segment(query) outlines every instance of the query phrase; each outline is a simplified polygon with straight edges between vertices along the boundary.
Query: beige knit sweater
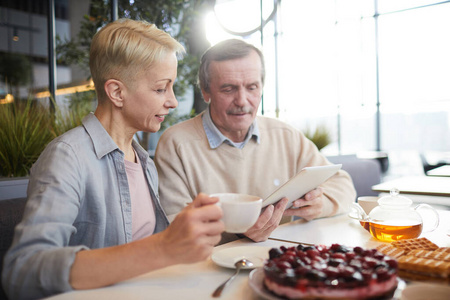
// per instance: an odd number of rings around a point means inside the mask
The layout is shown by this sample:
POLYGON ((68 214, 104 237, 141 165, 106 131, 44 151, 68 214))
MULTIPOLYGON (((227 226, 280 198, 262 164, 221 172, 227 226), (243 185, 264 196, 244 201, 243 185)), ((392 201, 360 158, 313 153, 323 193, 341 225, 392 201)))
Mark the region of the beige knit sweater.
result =
MULTIPOLYGON (((298 130, 276 119, 258 116, 257 121, 260 132, 260 145, 253 138, 242 150, 224 143, 216 149, 211 149, 204 131, 200 114, 193 118, 168 128, 160 138, 155 155, 155 161, 159 176, 159 189, 162 205, 170 220, 191 201, 198 193, 203 192, 207 194, 229 192, 252 194, 264 198, 271 194, 276 188, 287 181, 304 167, 331 164, 319 151, 315 145, 298 130)), ((356 194, 351 178, 346 172, 342 170, 321 185, 327 198, 321 217, 330 216, 347 211, 350 203, 355 200, 356 194)))

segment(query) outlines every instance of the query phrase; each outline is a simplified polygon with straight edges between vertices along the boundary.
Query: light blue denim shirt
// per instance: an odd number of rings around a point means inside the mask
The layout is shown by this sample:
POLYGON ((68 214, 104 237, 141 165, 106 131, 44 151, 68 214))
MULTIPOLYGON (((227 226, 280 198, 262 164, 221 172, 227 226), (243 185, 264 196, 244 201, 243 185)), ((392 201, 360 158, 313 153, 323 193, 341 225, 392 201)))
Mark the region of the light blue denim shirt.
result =
POLYGON ((218 147, 223 143, 226 143, 232 146, 240 149, 244 148, 245 144, 247 144, 250 139, 254 137, 257 143, 260 144, 260 138, 259 129, 257 125, 256 118, 251 125, 248 132, 246 137, 242 143, 235 143, 223 135, 213 122, 211 118, 209 105, 202 116, 202 123, 209 143, 211 148, 214 149, 218 147))
MULTIPOLYGON (((71 130, 53 141, 48 145, 32 168, 28 190, 28 199, 23 219, 16 229, 12 246, 5 257, 2 280, 4 288, 11 299, 34 299, 72 290, 69 281, 69 273, 77 252, 83 249, 92 249, 113 246, 131 242, 132 238, 132 220, 130 195, 124 163, 124 154, 116 145, 94 114, 89 114, 83 121, 83 125, 71 130)), ((133 140, 133 146, 139 157, 146 176, 155 208, 156 222, 155 233, 164 230, 169 224, 159 202, 157 172, 154 164, 145 150, 133 140)))

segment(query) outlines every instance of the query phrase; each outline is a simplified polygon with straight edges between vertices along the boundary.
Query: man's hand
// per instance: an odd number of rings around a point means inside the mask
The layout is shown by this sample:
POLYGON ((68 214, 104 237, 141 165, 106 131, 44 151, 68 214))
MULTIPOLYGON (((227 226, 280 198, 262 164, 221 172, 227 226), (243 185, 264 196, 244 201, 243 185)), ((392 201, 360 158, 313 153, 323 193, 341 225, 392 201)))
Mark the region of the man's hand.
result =
POLYGON ((324 197, 322 188, 319 187, 309 192, 302 198, 295 200, 292 207, 284 212, 284 216, 295 216, 300 217, 308 221, 318 217, 322 214, 324 197))
POLYGON ((244 233, 246 236, 256 242, 266 241, 274 229, 275 230, 279 224, 282 217, 287 204, 288 200, 287 198, 283 198, 274 205, 270 205, 265 208, 263 212, 259 217, 255 225, 251 227, 248 231, 244 233))
POLYGON ((211 198, 205 194, 200 193, 186 208, 181 211, 167 229, 161 233, 164 235, 161 240, 165 248, 172 258, 180 263, 188 263, 200 261, 205 259, 212 253, 213 247, 221 240, 221 234, 224 230, 224 225, 221 219, 223 214, 221 208, 214 204, 219 200, 216 198, 211 198))

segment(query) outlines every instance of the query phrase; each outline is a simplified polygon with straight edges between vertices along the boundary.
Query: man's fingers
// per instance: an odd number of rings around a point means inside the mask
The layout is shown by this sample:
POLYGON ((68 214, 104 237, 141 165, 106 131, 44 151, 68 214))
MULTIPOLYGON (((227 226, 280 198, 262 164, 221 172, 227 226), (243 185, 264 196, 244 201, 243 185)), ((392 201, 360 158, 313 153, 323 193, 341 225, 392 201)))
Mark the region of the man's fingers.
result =
POLYGON ((261 214, 258 219, 254 226, 263 225, 267 223, 273 215, 274 207, 273 205, 268 205, 261 214))
POLYGON ((298 199, 294 201, 293 204, 292 208, 299 208, 303 206, 307 205, 307 201, 303 199, 298 199))
POLYGON ((317 188, 307 193, 304 197, 305 200, 309 201, 316 198, 320 197, 323 193, 323 191, 321 187, 317 187, 317 188))
POLYGON ((288 209, 284 212, 284 216, 296 216, 307 219, 311 208, 311 206, 301 206, 303 207, 292 209, 288 209))
POLYGON ((285 210, 288 203, 288 198, 284 198, 282 199, 276 203, 275 210, 275 212, 280 211, 281 211, 281 213, 285 210))

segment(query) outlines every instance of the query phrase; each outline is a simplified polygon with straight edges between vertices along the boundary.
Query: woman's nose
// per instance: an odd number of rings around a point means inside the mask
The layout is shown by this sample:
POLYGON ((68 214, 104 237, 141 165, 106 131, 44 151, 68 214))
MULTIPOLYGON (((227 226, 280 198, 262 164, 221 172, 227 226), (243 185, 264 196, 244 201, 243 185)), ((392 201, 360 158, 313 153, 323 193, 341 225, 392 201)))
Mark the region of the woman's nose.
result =
POLYGON ((171 108, 176 108, 178 106, 178 102, 174 93, 172 89, 170 95, 166 101, 165 105, 171 108))

